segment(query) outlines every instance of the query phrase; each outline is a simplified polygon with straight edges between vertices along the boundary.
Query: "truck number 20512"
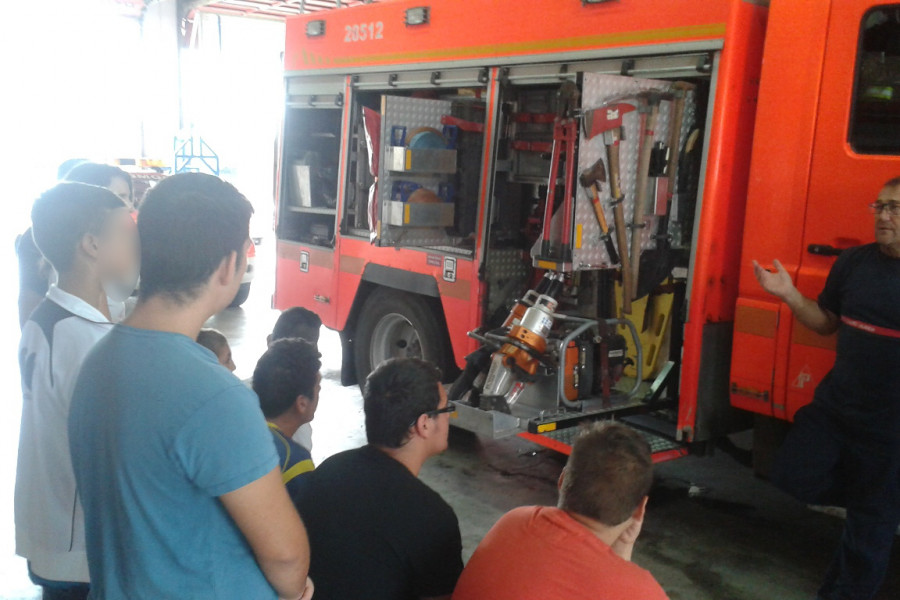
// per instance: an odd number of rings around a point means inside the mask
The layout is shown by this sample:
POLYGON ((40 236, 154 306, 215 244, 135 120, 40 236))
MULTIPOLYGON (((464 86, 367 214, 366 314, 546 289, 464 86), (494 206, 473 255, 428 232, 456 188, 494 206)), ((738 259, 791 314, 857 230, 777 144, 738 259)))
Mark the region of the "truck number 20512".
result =
POLYGON ((374 22, 350 25, 345 25, 345 33, 344 42, 360 42, 368 40, 383 39, 383 21, 374 22))

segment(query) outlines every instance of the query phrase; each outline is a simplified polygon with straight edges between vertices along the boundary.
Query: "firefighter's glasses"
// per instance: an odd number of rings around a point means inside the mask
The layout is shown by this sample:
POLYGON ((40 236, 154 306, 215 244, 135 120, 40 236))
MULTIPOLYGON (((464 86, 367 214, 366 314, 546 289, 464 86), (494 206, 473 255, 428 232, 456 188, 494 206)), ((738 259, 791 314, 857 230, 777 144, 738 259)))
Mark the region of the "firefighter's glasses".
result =
POLYGON ((876 202, 869 204, 870 211, 875 215, 879 215, 886 210, 891 217, 900 217, 900 203, 896 202, 876 202))

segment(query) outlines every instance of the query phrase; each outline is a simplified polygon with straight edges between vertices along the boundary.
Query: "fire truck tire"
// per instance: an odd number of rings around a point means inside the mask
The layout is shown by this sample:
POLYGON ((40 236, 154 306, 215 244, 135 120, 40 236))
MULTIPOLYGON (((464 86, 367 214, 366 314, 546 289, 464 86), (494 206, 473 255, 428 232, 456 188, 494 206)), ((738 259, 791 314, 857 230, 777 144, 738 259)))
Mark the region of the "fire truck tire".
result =
POLYGON ((240 306, 248 299, 250 291, 251 283, 242 283, 235 297, 228 306, 231 308, 235 308, 240 306))
POLYGON ((358 381, 362 386, 366 377, 378 364, 390 358, 421 358, 432 362, 446 373, 447 365, 451 363, 451 350, 443 321, 426 299, 416 295, 383 288, 373 292, 366 301, 359 317, 354 345, 354 358, 358 381))

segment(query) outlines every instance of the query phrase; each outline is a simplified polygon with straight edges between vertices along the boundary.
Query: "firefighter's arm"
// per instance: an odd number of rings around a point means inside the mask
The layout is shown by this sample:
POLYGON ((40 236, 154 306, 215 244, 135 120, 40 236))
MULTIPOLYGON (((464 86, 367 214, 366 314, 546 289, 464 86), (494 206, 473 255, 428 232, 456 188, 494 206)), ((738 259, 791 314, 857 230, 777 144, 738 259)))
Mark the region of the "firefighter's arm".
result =
POLYGON ((778 260, 772 261, 776 271, 772 272, 767 270, 754 260, 753 263, 755 276, 763 289, 767 292, 776 296, 788 305, 797 320, 808 328, 822 335, 829 335, 838 330, 839 320, 835 314, 823 308, 815 301, 802 295, 794 285, 790 276, 778 260))
POLYGON ((280 598, 295 599, 307 599, 311 594, 308 578, 310 552, 305 528, 283 485, 280 469, 276 467, 266 475, 236 490, 220 496, 221 501, 247 540, 265 576, 280 598))

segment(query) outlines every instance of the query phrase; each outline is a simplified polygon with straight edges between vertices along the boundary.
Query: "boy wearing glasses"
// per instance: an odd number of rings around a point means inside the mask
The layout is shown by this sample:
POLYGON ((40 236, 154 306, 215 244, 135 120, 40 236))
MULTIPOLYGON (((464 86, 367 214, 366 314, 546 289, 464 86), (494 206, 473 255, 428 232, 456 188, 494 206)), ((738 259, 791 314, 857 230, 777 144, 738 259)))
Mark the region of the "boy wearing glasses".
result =
POLYGON ((870 208, 875 215, 875 243, 847 249, 838 258, 817 301, 804 297, 793 284, 790 276, 776 259, 774 273, 767 271, 754 261, 755 274, 763 289, 786 302, 799 322, 823 336, 838 332, 836 361, 832 370, 817 387, 813 402, 797 412, 794 424, 778 456, 773 474, 774 483, 800 500, 812 504, 847 507, 847 519, 841 543, 819 592, 820 600, 862 600, 874 597, 884 578, 900 516, 900 358, 900 176, 887 182, 870 208))
POLYGON ((426 598, 449 598, 462 569, 460 531, 454 511, 437 493, 417 478, 425 460, 446 450, 451 406, 440 383, 440 371, 430 363, 415 359, 393 359, 381 364, 367 377, 363 397, 368 446, 334 455, 306 476, 296 504, 308 528, 312 557, 310 572, 316 583, 316 599, 416 600, 426 598))

